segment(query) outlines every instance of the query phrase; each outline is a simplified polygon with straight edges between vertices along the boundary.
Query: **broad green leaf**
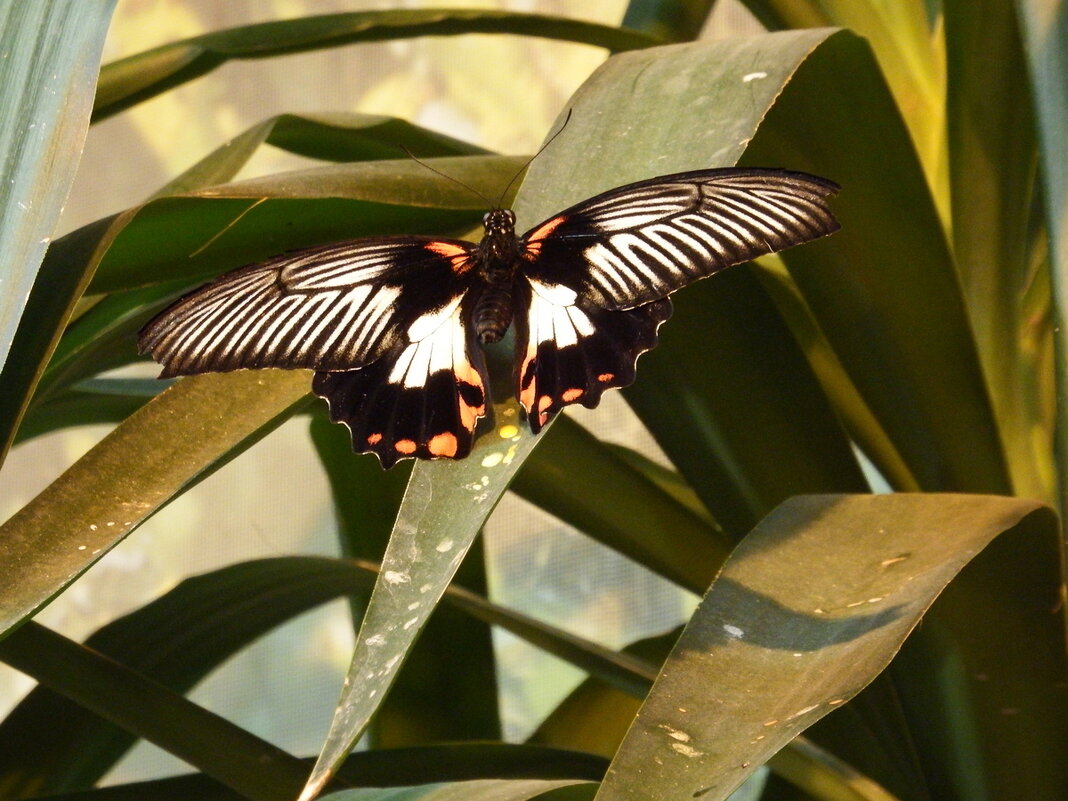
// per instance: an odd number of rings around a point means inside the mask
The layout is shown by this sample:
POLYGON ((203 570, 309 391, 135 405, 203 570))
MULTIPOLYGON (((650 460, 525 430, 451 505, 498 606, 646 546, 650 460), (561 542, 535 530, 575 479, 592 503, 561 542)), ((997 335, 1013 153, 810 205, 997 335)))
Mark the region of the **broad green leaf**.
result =
POLYGON ((138 525, 177 494, 255 442, 287 418, 307 397, 308 373, 273 371, 199 376, 183 380, 137 411, 0 528, 0 560, 19 569, 6 571, 0 579, 0 632, 7 632, 33 614, 138 525))
POLYGON ((1054 388, 1042 379, 1042 348, 1032 341, 1037 323, 1044 312, 1028 307, 1032 282, 1049 280, 1046 270, 1034 271, 1032 223, 1037 160, 1032 99, 1027 89, 1027 70, 1014 7, 1011 3, 989 0, 980 3, 945 0, 944 11, 947 60, 947 112, 954 248, 969 312, 1017 495, 1052 499, 1055 490, 1044 482, 1053 476, 1051 442, 1036 435, 1054 388))
MULTIPOLYGON (((602 673, 593 673, 558 705, 528 741, 611 757, 619 748, 656 676, 656 665, 662 664, 678 638, 678 631, 634 643, 625 649, 625 655, 636 657, 634 679, 632 687, 605 681, 602 673)), ((777 775, 804 789, 808 796, 819 801, 896 801, 884 788, 803 736, 797 736, 769 760, 768 767, 777 775)))
POLYGON ((667 796, 723 799, 761 764, 810 724, 846 702, 883 669, 938 594, 974 554, 1000 533, 1014 530, 1010 542, 1052 532, 1053 518, 1035 502, 989 496, 943 495, 886 495, 878 496, 803 496, 782 504, 738 545, 688 624, 615 757, 598 794, 599 801, 667 796))
POLYGON ((934 195, 935 203, 943 218, 947 218, 949 202, 945 153, 944 64, 939 30, 929 22, 924 3, 916 0, 888 3, 877 0, 743 0, 746 6, 770 29, 838 26, 852 30, 870 43, 882 74, 906 123, 934 195))
MULTIPOLYGON (((956 267, 913 147, 866 42, 848 32, 840 32, 807 59, 764 121, 742 159, 746 165, 785 164, 834 179, 844 186, 835 209, 843 227, 837 234, 815 244, 786 251, 781 255, 823 333, 856 387, 921 488, 928 491, 1010 492, 997 422, 993 414, 960 289, 956 267), (906 222, 900 209, 910 210, 906 222)), ((882 456, 874 452, 870 456, 878 466, 882 456)))
MULTIPOLYGON (((628 400, 731 539, 737 539, 774 505, 795 493, 868 489, 837 421, 795 342, 762 288, 746 268, 736 268, 674 294, 675 314, 660 330, 661 345, 638 360, 638 382, 624 391, 628 400)), ((781 92, 790 93, 796 70, 815 52, 839 48, 833 30, 795 32, 626 54, 612 58, 574 95, 572 118, 563 134, 534 162, 520 198, 536 186, 567 186, 567 194, 553 198, 545 192, 534 196, 531 223, 570 203, 625 182, 688 169, 731 165, 738 159, 781 92), (572 165, 582 160, 584 169, 576 176, 572 165), (604 131, 624 131, 626 135, 606 136, 604 131)), ((788 160, 774 160, 765 165, 796 166, 788 160)))
POLYGON ((101 51, 115 0, 88 3, 68 0, 46 3, 27 3, 22 0, 3 0, 0 4, 0 162, 0 296, 0 369, 5 365, 34 280, 68 194, 84 142, 101 51))
POLYGON ((518 34, 585 43, 618 51, 650 46, 659 42, 646 34, 572 19, 488 10, 428 9, 353 12, 283 20, 214 32, 166 45, 109 64, 103 67, 93 117, 97 121, 206 73, 232 59, 262 58, 355 43, 380 41, 425 36, 447 36, 474 33, 518 34))
POLYGON ((1068 469, 1065 456, 1068 451, 1068 346, 1064 328, 1068 321, 1068 164, 1063 156, 1068 150, 1068 121, 1065 116, 1068 100, 1068 6, 1065 0, 1017 0, 1016 6, 1026 47, 1041 164, 1040 174, 1050 251, 1052 294, 1052 324, 1056 353, 1056 450, 1058 454, 1057 477, 1061 512, 1068 508, 1068 469))
MULTIPOLYGON (((655 174, 728 162, 737 156, 796 65, 829 34, 825 31, 784 34, 770 37, 755 49, 745 42, 665 48, 611 58, 571 100, 572 117, 565 129, 532 165, 515 201, 520 229, 598 191, 655 174), (710 114, 721 109, 729 97, 740 111, 717 126, 709 125, 710 114), (768 81, 744 81, 759 53, 767 67, 768 81), (661 116, 648 116, 645 106, 652 102, 665 111, 661 116), (584 169, 577 174, 573 165, 580 160, 584 169), (624 142, 623 156, 613 148, 624 142), (735 55, 729 69, 721 65, 735 55)), ((535 442, 521 422, 515 400, 495 406, 496 428, 477 442, 473 453, 461 463, 418 463, 413 469, 411 483, 383 562, 383 571, 364 618, 346 685, 320 758, 300 799, 311 800, 362 733, 392 681, 400 663, 468 546, 535 442)))
POLYGON ((486 779, 465 782, 445 783, 383 789, 379 788, 368 788, 342 791, 324 796, 324 801, 532 801, 539 798, 552 799, 588 799, 590 795, 568 796, 545 795, 556 789, 589 784, 570 780, 502 780, 486 779))
POLYGON ((31 621, 17 635, 0 643, 0 657, 8 664, 27 673, 45 686, 58 686, 81 706, 104 716, 157 744, 243 794, 252 801, 290 801, 304 772, 301 761, 144 677, 31 621))

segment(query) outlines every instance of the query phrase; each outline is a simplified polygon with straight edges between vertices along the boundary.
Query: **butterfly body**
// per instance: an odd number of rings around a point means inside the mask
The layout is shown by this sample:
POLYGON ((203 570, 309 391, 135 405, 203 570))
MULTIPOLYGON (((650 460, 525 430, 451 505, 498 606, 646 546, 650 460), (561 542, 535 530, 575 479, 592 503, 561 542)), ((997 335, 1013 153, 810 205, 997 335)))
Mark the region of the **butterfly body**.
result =
POLYGON ((633 383, 637 356, 656 345, 658 328, 671 314, 670 292, 731 265, 829 234, 839 227, 825 202, 839 187, 824 178, 778 170, 718 169, 663 176, 605 192, 562 211, 517 237, 513 211, 495 208, 483 217, 484 235, 478 243, 428 237, 386 237, 349 241, 296 251, 228 273, 180 299, 142 328, 138 345, 164 365, 163 376, 269 367, 314 369, 313 390, 328 402, 331 419, 349 427, 355 451, 374 452, 387 468, 402 458, 461 458, 470 453, 478 420, 488 412, 488 378, 480 345, 497 342, 515 325, 515 393, 535 434, 568 403, 596 407, 604 390, 633 383))

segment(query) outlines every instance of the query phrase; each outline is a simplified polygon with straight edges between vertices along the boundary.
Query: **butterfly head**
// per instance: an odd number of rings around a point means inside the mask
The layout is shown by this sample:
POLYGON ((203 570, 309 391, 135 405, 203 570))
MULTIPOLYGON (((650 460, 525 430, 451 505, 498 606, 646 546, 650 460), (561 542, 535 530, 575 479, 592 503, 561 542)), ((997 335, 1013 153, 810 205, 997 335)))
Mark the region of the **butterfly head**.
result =
POLYGON ((482 223, 485 229, 485 236, 504 235, 506 236, 514 234, 516 218, 514 213, 509 209, 496 208, 486 213, 483 217, 482 223))

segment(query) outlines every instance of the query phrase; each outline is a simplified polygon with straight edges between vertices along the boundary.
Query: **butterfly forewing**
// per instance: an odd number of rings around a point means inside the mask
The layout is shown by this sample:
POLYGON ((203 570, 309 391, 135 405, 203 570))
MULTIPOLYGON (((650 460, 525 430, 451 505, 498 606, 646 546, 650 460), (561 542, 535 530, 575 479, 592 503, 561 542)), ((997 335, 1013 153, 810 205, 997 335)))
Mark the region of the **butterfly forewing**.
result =
POLYGON ((837 184, 806 174, 773 170, 722 169, 682 173, 621 187, 585 201, 553 217, 530 231, 524 238, 527 256, 524 272, 530 278, 568 286, 606 309, 631 309, 659 298, 728 266, 827 235, 839 227, 825 201, 839 190, 837 184))
POLYGON ((248 368, 306 368, 322 370, 345 370, 364 366, 406 339, 408 326, 425 313, 442 308, 466 288, 464 272, 471 243, 426 238, 400 237, 351 241, 297 251, 228 273, 185 296, 149 323, 140 333, 139 348, 164 365, 162 377, 248 368))

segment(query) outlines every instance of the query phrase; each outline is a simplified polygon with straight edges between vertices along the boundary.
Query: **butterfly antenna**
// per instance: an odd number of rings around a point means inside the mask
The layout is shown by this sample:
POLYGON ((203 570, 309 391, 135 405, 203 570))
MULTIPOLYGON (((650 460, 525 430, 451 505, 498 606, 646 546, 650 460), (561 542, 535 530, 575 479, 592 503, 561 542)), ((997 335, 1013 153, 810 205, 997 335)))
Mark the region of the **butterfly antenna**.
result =
POLYGON ((564 121, 560 126, 544 144, 540 147, 536 153, 527 160, 519 170, 515 173, 502 192, 494 208, 501 208, 501 203, 511 187, 519 177, 530 165, 563 131, 570 120, 572 115, 573 109, 569 108, 564 121))
POLYGON ((490 199, 473 187, 454 177, 432 166, 418 157, 404 145, 400 145, 400 148, 413 160, 430 171, 468 190, 476 195, 486 203, 487 207, 496 208, 490 199))

